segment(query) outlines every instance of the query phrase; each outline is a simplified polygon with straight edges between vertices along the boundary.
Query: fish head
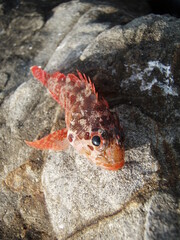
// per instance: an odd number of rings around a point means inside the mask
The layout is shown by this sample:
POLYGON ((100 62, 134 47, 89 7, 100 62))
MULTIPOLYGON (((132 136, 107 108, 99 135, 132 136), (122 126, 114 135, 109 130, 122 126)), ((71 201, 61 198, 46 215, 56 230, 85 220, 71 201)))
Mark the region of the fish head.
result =
POLYGON ((76 134, 74 141, 71 141, 73 146, 77 151, 78 153, 82 154, 97 165, 108 170, 117 170, 123 167, 124 163, 124 135, 123 130, 119 123, 119 120, 115 112, 111 113, 109 110, 97 115, 102 117, 96 117, 95 121, 91 120, 85 130, 83 127, 82 130, 76 134))
POLYGON ((89 157, 93 159, 91 160, 94 161, 96 165, 100 166, 108 170, 117 170, 123 167, 124 163, 124 144, 123 146, 124 138, 124 134, 122 128, 120 129, 115 128, 113 129, 109 129, 105 128, 107 129, 98 129, 98 131, 92 131, 91 138, 91 143, 92 151, 89 157))

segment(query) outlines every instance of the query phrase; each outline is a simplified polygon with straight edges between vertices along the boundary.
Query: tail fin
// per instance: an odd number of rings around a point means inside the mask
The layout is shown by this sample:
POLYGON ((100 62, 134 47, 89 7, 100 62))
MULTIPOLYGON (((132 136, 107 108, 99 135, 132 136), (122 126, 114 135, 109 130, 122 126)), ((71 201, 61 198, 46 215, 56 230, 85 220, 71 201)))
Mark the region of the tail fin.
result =
POLYGON ((37 66, 32 66, 31 69, 33 76, 41 82, 50 92, 52 96, 59 104, 63 106, 63 103, 60 102, 60 97, 61 89, 63 81, 65 81, 66 77, 65 75, 59 72, 56 72, 52 74, 50 74, 45 71, 39 67, 37 66))
POLYGON ((40 68, 41 67, 36 66, 32 66, 31 69, 33 76, 40 81, 43 85, 47 86, 47 82, 50 77, 50 74, 49 74, 40 68))

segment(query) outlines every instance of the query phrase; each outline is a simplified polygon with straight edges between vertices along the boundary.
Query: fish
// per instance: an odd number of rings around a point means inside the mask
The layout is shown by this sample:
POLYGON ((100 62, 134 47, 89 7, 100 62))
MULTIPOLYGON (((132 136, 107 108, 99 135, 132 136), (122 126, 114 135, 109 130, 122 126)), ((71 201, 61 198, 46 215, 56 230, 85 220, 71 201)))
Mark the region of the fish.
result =
POLYGON ((60 72, 49 73, 37 66, 34 66, 30 68, 33 76, 43 84, 47 88, 54 99, 61 107, 65 109, 65 116, 66 128, 58 130, 38 140, 32 141, 25 141, 28 146, 41 150, 50 150, 59 151, 66 150, 71 145, 79 154, 83 155, 98 166, 108 170, 117 170, 123 167, 125 154, 124 145, 124 133, 117 114, 115 111, 110 110, 108 102, 103 97, 99 96, 91 79, 77 70, 77 75, 70 73, 67 76, 60 72))

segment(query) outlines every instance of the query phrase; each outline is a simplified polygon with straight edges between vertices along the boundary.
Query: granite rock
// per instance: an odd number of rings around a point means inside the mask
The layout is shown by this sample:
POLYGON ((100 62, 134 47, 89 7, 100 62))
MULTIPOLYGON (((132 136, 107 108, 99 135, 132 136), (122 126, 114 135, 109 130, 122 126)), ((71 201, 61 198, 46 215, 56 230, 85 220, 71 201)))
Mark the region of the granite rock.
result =
MULTIPOLYGON (((27 14, 26 17, 32 17, 33 21, 27 21, 21 32, 22 40, 14 51, 15 56, 7 49, 8 56, 2 64, 0 71, 0 177, 1 184, 0 201, 0 239, 133 239, 176 239, 180 238, 179 213, 179 195, 180 191, 179 172, 179 125, 180 33, 180 19, 166 15, 162 16, 151 14, 147 15, 147 5, 142 4, 140 10, 136 11, 131 6, 131 1, 126 6, 126 1, 113 2, 87 1, 72 1, 61 4, 53 10, 53 14, 46 23, 39 14, 27 14), (107 171, 99 168, 80 155, 71 147, 66 151, 61 152, 45 151, 38 151, 25 145, 24 140, 30 140, 40 138, 52 131, 65 127, 63 109, 52 99, 47 91, 35 80, 30 76, 28 68, 32 63, 43 66, 49 71, 59 70, 65 73, 74 72, 78 69, 90 76, 97 89, 109 102, 112 108, 116 110, 123 125, 126 139, 125 144, 126 154, 124 168, 116 172, 107 171), (32 43, 33 53, 20 51, 17 58, 17 51, 27 44, 26 40, 30 38, 29 31, 33 32, 32 43), (18 57, 24 53, 25 58, 18 57)), ((13 28, 17 27, 23 17, 22 15, 11 21, 8 27, 2 24, 2 29, 8 28, 9 35, 13 28)))

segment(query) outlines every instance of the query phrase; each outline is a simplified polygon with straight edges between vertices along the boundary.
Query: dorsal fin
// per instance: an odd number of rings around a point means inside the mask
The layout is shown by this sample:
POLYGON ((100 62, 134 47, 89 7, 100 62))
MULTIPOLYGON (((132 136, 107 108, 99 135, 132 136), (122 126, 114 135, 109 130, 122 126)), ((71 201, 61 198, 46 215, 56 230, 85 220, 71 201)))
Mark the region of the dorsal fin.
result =
MULTIPOLYGON (((63 73, 57 72, 55 72, 51 74, 48 73, 39 67, 37 66, 32 66, 31 69, 33 76, 37 79, 45 86, 48 88, 53 98, 61 105, 63 105, 62 104, 59 97, 61 86, 60 82, 64 80, 65 82, 66 77, 63 73), (56 86, 55 88, 53 87, 52 89, 53 82, 55 83, 56 81, 56 86)), ((86 75, 77 70, 77 72, 78 76, 77 76, 73 74, 68 74, 67 76, 70 80, 71 81, 75 83, 79 83, 76 85, 80 85, 80 82, 83 81, 88 88, 89 86, 93 94, 95 94, 97 100, 99 100, 103 103, 108 107, 108 105, 107 101, 103 98, 99 99, 98 96, 98 94, 95 88, 95 86, 94 84, 89 77, 86 77, 86 75)))
POLYGON ((94 83, 91 81, 90 77, 87 78, 85 74, 83 74, 77 70, 76 70, 78 74, 80 80, 84 81, 86 84, 90 84, 91 89, 94 94, 95 94, 97 98, 98 100, 98 93, 96 91, 94 83))

